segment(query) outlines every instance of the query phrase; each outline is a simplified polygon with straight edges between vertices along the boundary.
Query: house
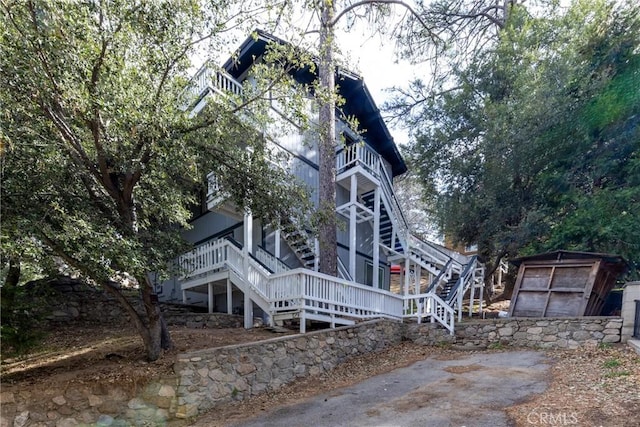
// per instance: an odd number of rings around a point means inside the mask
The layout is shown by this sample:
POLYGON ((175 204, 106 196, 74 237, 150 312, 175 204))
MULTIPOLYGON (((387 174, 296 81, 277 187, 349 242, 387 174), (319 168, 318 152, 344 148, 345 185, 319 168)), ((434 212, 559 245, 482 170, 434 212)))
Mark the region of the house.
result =
MULTIPOLYGON (((481 268, 475 257, 468 257, 412 236, 394 192, 393 179, 408 169, 361 77, 340 68, 337 77, 340 92, 345 101, 342 109, 345 114, 357 118, 364 133, 355 134, 339 118, 336 127, 347 142, 336 148, 336 214, 342 223, 337 233, 339 278, 317 273, 317 242, 306 230, 304 224, 281 224, 280 229, 272 229, 250 214, 241 212, 227 203, 214 175, 210 174, 206 210, 192 221, 193 228, 183 234, 194 246, 194 250, 180 257, 179 263, 185 270, 185 274, 157 286, 160 300, 207 306, 210 312, 244 313, 246 327, 251 327, 255 315, 270 323, 277 323, 289 318, 299 321, 301 332, 309 320, 338 324, 352 324, 355 320, 380 317, 396 319, 411 316, 439 321, 453 332, 454 309, 461 315, 463 294, 471 288, 473 294, 482 283, 481 268), (390 262, 402 263, 404 269, 403 286, 395 293, 390 292, 390 262)), ((219 96, 228 91, 241 95, 242 82, 251 77, 252 66, 265 52, 269 43, 285 43, 269 34, 259 31, 240 46, 237 56, 225 63, 222 72, 203 67, 193 79, 197 87, 198 100, 193 110, 197 112, 211 96, 219 96)), ((313 144, 303 143, 306 135, 302 131, 272 141, 277 148, 287 153, 290 172, 313 191, 318 188, 318 166, 317 151, 313 144)), ((316 77, 308 70, 296 70, 294 78, 299 81, 311 81, 316 77)))

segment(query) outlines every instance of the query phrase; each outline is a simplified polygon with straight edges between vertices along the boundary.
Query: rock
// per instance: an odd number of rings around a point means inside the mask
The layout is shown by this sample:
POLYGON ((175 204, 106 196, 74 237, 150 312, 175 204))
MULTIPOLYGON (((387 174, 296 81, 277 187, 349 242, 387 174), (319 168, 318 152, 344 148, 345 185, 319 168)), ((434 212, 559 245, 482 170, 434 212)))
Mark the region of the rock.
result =
POLYGON ((98 396, 91 394, 87 396, 89 397, 88 398, 89 406, 92 407, 98 406, 102 404, 103 402, 102 398, 101 398, 98 396))
POLYGON ((128 408, 136 410, 138 409, 142 409, 147 407, 146 403, 141 399, 139 398, 132 398, 128 403, 128 408))
POLYGON ((590 338, 592 336, 586 331, 577 331, 573 333, 573 339, 576 341, 584 341, 590 338))
POLYGON ((620 336, 618 335, 606 335, 602 340, 603 343, 616 343, 620 341, 620 336))
POLYGON ((108 415, 107 415, 102 414, 98 419, 96 423, 96 427, 108 427, 112 425, 114 421, 114 418, 108 415))
POLYGON ((175 395, 175 389, 172 387, 168 385, 162 385, 158 393, 158 396, 165 397, 174 397, 175 395))
POLYGON ((177 418, 190 418, 196 416, 198 413, 198 408, 196 404, 185 404, 187 405, 182 405, 177 408, 176 415, 177 418))
POLYGON ((0 395, 0 404, 4 405, 6 404, 15 403, 15 397, 13 393, 9 392, 1 392, 0 395))
POLYGON ((249 364, 241 364, 236 367, 236 369, 237 373, 243 376, 244 376, 255 371, 256 369, 255 365, 249 364))
POLYGON ((500 336, 511 336, 513 333, 513 328, 511 327, 503 327, 497 330, 500 336))
POLYGON ((14 418, 13 427, 22 427, 26 426, 27 422, 29 419, 29 415, 30 415, 29 411, 23 411, 18 415, 14 418))
POLYGON ((72 418, 65 418, 60 420, 56 423, 56 427, 73 427, 78 426, 80 425, 78 421, 76 419, 72 418))
POLYGON ((60 406, 66 404, 66 399, 61 395, 57 396, 56 396, 51 400, 55 403, 60 406))

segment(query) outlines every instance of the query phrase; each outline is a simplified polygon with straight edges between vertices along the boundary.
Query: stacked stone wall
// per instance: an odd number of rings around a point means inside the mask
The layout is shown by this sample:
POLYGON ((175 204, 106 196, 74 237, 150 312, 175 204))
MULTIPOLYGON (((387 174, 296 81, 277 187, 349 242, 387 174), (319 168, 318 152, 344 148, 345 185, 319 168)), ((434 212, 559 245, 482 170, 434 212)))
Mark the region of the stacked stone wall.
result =
POLYGON ((201 351, 180 355, 175 366, 175 372, 179 379, 177 417, 184 418, 191 417, 220 403, 235 400, 241 400, 254 395, 278 389, 297 378, 309 375, 316 375, 329 370, 351 357, 379 351, 388 346, 396 344, 402 340, 403 324, 389 321, 371 321, 352 327, 346 327, 272 339, 255 344, 238 345, 201 351))
POLYGON ((475 320, 466 320, 456 324, 455 336, 448 335, 446 331, 434 325, 421 325, 413 324, 407 325, 407 338, 417 343, 425 345, 452 344, 469 348, 482 348, 502 346, 525 347, 548 349, 573 349, 596 346, 602 343, 620 343, 622 323, 622 319, 618 317, 579 317, 577 318, 514 318, 475 320))

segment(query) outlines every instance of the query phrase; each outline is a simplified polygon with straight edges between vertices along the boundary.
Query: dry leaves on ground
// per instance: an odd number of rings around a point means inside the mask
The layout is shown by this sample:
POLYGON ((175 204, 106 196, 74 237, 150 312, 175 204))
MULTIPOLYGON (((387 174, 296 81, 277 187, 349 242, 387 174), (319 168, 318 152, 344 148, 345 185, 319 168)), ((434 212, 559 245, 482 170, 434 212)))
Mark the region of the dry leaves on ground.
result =
POLYGON ((546 391, 527 402, 508 408, 507 412, 518 427, 538 425, 565 425, 619 427, 623 426, 634 427, 640 426, 640 357, 627 345, 618 344, 613 346, 601 346, 597 348, 583 348, 576 350, 561 350, 547 351, 553 362, 551 369, 551 381, 546 391))

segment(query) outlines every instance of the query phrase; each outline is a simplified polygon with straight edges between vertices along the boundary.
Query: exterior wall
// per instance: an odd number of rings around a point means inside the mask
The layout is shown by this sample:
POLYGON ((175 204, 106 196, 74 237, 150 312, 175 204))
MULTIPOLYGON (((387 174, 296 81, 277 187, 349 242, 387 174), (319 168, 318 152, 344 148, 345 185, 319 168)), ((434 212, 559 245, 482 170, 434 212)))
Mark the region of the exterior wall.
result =
POLYGON ((234 238, 238 239, 242 242, 242 236, 241 221, 219 213, 213 212, 209 212, 191 221, 191 229, 183 231, 183 237, 192 244, 214 236, 223 231, 231 228, 232 227, 239 227, 239 237, 237 230, 234 230, 234 238))
POLYGON ((628 282, 624 290, 621 314, 623 322, 621 337, 621 341, 625 342, 632 338, 635 318, 636 300, 640 300, 640 281, 636 282, 628 282))

